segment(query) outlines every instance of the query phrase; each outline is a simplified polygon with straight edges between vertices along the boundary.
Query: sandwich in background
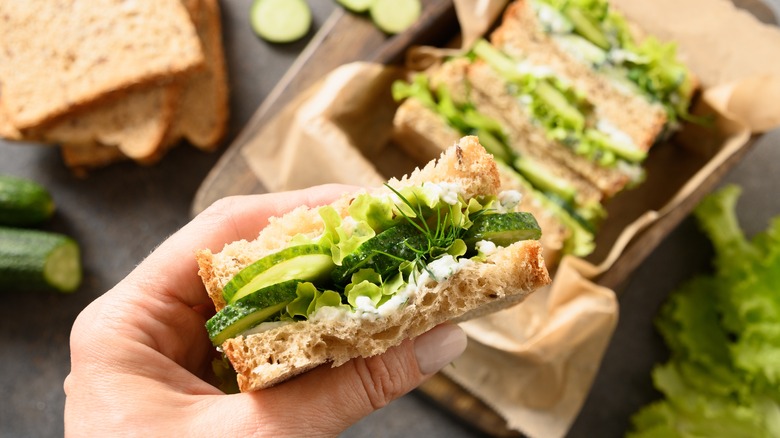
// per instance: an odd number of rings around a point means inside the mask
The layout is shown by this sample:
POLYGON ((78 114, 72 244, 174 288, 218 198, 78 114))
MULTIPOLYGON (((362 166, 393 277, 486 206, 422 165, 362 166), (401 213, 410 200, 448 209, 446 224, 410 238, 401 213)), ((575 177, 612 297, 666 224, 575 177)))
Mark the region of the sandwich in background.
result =
MULTIPOLYGON (((394 97, 403 101, 394 118, 394 137, 397 143, 419 161, 434 155, 441 144, 451 144, 459 135, 477 135, 484 146, 502 163, 502 181, 506 186, 523 192, 534 207, 542 228, 546 259, 551 266, 564 254, 587 256, 594 248, 594 236, 605 214, 604 205, 613 195, 642 182, 644 175, 642 164, 653 144, 677 128, 681 119, 687 117, 687 110, 696 80, 676 58, 673 45, 646 38, 640 44, 627 31, 625 21, 602 0, 562 2, 554 5, 540 1, 517 1, 508 6, 501 24, 491 35, 492 43, 480 39, 465 56, 449 58, 404 82, 394 84, 394 97), (597 52, 564 14, 583 20, 599 30, 610 45, 599 62, 589 63, 574 55, 579 53, 578 44, 597 52), (601 12, 605 25, 580 10, 587 7, 601 12), (549 21, 549 16, 555 17, 555 27, 541 25, 537 13, 549 21), (564 40, 570 53, 561 48, 558 40, 564 40), (673 84, 661 81, 675 74, 673 84), (547 28, 556 29, 560 34, 549 34, 547 28), (652 57, 654 49, 665 56, 652 57)), ((586 26, 585 35, 596 32, 586 26)))

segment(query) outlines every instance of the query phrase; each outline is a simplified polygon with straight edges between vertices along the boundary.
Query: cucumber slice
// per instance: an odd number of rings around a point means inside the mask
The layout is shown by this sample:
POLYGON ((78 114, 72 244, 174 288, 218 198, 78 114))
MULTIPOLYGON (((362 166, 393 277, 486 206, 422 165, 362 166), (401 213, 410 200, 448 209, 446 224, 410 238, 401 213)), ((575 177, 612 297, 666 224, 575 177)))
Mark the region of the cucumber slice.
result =
POLYGON ((422 250, 427 242, 427 238, 419 232, 419 230, 409 223, 403 223, 384 231, 360 245, 355 251, 344 258, 341 266, 336 267, 331 274, 333 281, 338 285, 344 286, 350 282, 352 274, 361 269, 371 269, 383 276, 397 270, 403 261, 415 260, 417 254, 414 249, 422 250))
POLYGON ((81 283, 82 273, 79 246, 74 240, 64 235, 43 231, 0 227, 0 290, 49 290, 67 293, 75 291, 81 283))
POLYGON ((15 226, 27 226, 39 224, 51 218, 55 209, 55 205, 49 192, 42 186, 34 181, 8 176, 0 175, 0 224, 15 226))
POLYGON ((243 332, 267 320, 280 312, 297 297, 296 290, 300 280, 292 280, 272 285, 256 291, 226 306, 206 322, 206 328, 213 345, 220 345, 230 338, 236 337, 243 332))
POLYGON ((338 3, 347 9, 353 12, 358 13, 363 13, 369 10, 376 0, 337 0, 337 4, 338 3))
POLYGON ((576 127, 580 127, 585 125, 585 116, 573 105, 568 100, 566 95, 546 80, 539 80, 535 90, 537 97, 547 104, 552 111, 559 116, 570 125, 576 127))
POLYGON ((230 304, 256 291, 277 283, 294 279, 316 282, 327 279, 331 271, 335 267, 329 249, 316 244, 309 244, 290 247, 264 257, 243 269, 228 282, 223 289, 223 298, 230 304))
POLYGON ((420 0, 375 0, 370 9, 370 16, 377 27, 381 30, 389 34, 397 34, 407 29, 419 19, 422 11, 420 0))
POLYGON ((609 50, 611 46, 606 36, 602 30, 600 23, 593 21, 583 10, 576 6, 571 5, 567 5, 563 11, 564 15, 572 22, 575 32, 581 35, 595 45, 605 50, 609 50))
POLYGON ((485 214, 480 216, 475 219, 473 224, 465 234, 464 240, 469 247, 473 248, 477 241, 484 240, 488 240, 499 246, 507 246, 518 241, 525 240, 538 240, 541 236, 541 230, 533 215, 525 212, 513 212, 504 214, 485 214))
POLYGON ((543 192, 551 192, 572 203, 576 195, 576 190, 572 184, 566 179, 553 174, 548 168, 528 159, 519 156, 513 163, 516 170, 537 189, 543 192))
POLYGON ((307 3, 303 0, 254 0, 250 12, 250 23, 255 33, 260 37, 270 42, 277 43, 287 43, 299 40, 309 32, 312 24, 312 13, 307 3))
POLYGON ((607 52, 579 35, 567 34, 563 35, 555 35, 552 37, 555 42, 568 53, 582 61, 596 67, 601 66, 607 62, 608 58, 607 52))

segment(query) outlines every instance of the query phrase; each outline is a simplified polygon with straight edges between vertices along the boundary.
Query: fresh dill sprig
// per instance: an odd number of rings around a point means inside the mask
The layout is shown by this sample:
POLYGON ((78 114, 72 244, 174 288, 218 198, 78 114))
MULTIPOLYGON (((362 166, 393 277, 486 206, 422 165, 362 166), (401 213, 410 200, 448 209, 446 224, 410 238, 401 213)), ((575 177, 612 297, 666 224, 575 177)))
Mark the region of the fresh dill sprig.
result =
MULTIPOLYGON (((418 268, 427 272, 434 278, 436 277, 427 266, 427 261, 447 251, 466 231, 456 220, 456 216, 453 205, 448 205, 448 210, 442 218, 442 207, 435 208, 435 226, 431 227, 424 214, 422 203, 414 204, 397 190, 389 185, 385 184, 416 216, 417 220, 411 217, 400 206, 398 209, 402 217, 419 231, 425 239, 424 244, 418 247, 405 240, 404 245, 415 253, 415 258, 412 262, 418 268)), ((472 217, 481 215, 485 210, 480 210, 471 214, 472 217)), ((466 210, 462 215, 469 215, 466 210)))

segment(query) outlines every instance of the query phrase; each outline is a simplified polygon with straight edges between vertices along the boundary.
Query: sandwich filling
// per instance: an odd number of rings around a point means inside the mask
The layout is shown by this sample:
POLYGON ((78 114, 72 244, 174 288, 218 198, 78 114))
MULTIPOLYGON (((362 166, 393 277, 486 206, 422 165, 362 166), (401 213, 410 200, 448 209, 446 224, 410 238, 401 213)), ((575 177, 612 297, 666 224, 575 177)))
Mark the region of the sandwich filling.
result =
POLYGON ((347 217, 343 217, 331 206, 320 207, 318 212, 323 224, 323 232, 316 236, 298 235, 292 238, 287 247, 267 255, 241 270, 225 285, 222 292, 227 305, 205 324, 214 345, 220 345, 227 339, 299 321, 343 320, 353 318, 376 319, 397 311, 413 300, 415 293, 421 286, 446 280, 468 264, 482 262, 497 249, 521 240, 538 239, 542 233, 533 216, 527 213, 511 211, 520 200, 518 192, 464 199, 460 184, 447 182, 427 183, 417 186, 409 186, 382 194, 360 193, 350 204, 347 217))
POLYGON ((689 116, 688 109, 694 89, 692 77, 686 66, 677 59, 676 46, 672 43, 664 43, 652 36, 636 41, 625 18, 611 7, 606 0, 531 0, 532 7, 544 31, 549 34, 561 49, 610 78, 614 84, 630 93, 640 93, 664 106, 670 124, 674 125, 689 116))

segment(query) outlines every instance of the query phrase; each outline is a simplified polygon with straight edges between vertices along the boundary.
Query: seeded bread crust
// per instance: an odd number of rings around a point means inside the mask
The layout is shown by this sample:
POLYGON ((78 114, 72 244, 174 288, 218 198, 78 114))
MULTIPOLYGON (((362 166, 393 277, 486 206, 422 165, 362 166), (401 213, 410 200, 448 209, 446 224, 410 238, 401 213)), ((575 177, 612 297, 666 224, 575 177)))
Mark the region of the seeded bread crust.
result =
MULTIPOLYGON (((376 321, 359 319, 345 322, 319 321, 289 324, 266 332, 233 338, 223 343, 222 348, 238 373, 238 381, 241 391, 250 391, 270 386, 319 365, 330 362, 335 367, 354 357, 378 354, 447 320, 497 310, 520 301, 529 293, 550 281, 542 256, 541 245, 535 241, 526 241, 498 250, 485 263, 467 262, 467 266, 449 279, 439 283, 431 282, 424 285, 412 303, 397 315, 376 321)), ((316 208, 300 207, 279 218, 272 218, 255 240, 229 243, 217 255, 206 249, 197 253, 199 273, 217 310, 224 307, 221 289, 237 272, 261 257, 282 248, 298 233, 317 238, 322 233, 323 225, 316 208)), ((465 198, 498 193, 500 178, 495 163, 475 137, 463 137, 456 146, 449 148, 436 160, 400 180, 392 179, 387 184, 397 188, 429 182, 455 182, 460 184, 465 198)), ((349 193, 331 204, 343 218, 356 193, 349 193)), ((391 193, 383 186, 370 192, 375 193, 391 193)))
POLYGON ((491 35, 491 40, 495 46, 500 48, 510 55, 522 59, 526 59, 536 65, 543 65, 549 67, 560 77, 570 82, 593 102, 598 113, 630 136, 638 147, 645 151, 649 150, 661 132, 667 120, 665 110, 660 104, 652 102, 641 96, 622 92, 601 75, 597 74, 588 66, 562 50, 544 31, 535 14, 529 1, 525 0, 516 0, 509 5, 505 11, 501 25, 491 35))

